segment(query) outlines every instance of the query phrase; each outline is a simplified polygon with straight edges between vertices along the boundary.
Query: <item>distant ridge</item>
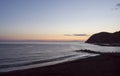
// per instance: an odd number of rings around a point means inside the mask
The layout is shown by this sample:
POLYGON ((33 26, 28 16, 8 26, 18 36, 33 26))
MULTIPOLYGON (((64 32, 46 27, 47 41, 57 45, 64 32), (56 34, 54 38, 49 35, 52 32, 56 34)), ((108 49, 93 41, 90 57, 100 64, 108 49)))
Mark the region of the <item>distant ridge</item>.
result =
POLYGON ((90 43, 101 44, 109 44, 116 45, 120 45, 120 31, 112 33, 106 32, 102 32, 94 34, 86 41, 86 43, 90 43))

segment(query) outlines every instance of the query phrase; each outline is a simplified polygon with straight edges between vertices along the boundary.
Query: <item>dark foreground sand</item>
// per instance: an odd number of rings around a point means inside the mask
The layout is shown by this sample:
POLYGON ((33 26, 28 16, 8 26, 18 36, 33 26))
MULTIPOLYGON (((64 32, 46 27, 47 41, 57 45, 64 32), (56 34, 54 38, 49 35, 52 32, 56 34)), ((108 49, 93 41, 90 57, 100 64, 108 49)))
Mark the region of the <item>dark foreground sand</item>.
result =
POLYGON ((0 76, 120 76, 120 54, 112 54, 106 53, 108 54, 101 54, 100 56, 92 57, 84 59, 74 61, 70 62, 63 63, 55 65, 45 67, 37 68, 30 69, 26 70, 17 71, 6 73, 4 73, 0 74, 0 76))

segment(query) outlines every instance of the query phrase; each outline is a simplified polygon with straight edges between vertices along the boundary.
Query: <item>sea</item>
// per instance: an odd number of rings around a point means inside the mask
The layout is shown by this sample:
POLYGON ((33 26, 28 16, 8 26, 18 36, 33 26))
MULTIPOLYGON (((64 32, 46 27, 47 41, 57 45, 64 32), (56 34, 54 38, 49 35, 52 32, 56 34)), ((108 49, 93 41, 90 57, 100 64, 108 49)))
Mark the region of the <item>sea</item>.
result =
POLYGON ((83 42, 0 42, 0 72, 7 72, 11 71, 27 69, 32 68, 41 67, 46 66, 53 65, 65 62, 72 61, 79 59, 82 59, 90 57, 96 56, 99 54, 94 54, 83 52, 77 52, 74 50, 88 49, 94 51, 105 52, 120 52, 120 47, 114 46, 102 46, 90 44, 83 42))

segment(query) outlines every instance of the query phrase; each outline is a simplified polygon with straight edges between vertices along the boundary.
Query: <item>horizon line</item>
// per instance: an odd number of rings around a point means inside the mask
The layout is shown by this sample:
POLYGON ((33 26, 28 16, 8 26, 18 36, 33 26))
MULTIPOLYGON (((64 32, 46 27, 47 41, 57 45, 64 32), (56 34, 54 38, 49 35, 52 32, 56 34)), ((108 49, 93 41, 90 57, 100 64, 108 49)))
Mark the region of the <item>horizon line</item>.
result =
POLYGON ((62 42, 60 41, 67 42, 76 42, 81 41, 79 42, 87 41, 85 40, 0 40, 0 42, 62 42))

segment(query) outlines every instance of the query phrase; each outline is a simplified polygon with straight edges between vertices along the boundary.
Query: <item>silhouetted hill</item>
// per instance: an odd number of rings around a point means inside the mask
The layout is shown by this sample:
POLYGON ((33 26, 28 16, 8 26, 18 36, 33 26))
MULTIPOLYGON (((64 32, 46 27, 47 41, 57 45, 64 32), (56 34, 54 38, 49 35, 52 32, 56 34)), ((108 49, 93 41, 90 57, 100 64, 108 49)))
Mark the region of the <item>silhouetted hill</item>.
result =
POLYGON ((100 43, 109 44, 120 44, 120 30, 119 32, 111 33, 105 32, 101 32, 93 35, 85 42, 87 43, 91 43, 102 44, 100 43))

